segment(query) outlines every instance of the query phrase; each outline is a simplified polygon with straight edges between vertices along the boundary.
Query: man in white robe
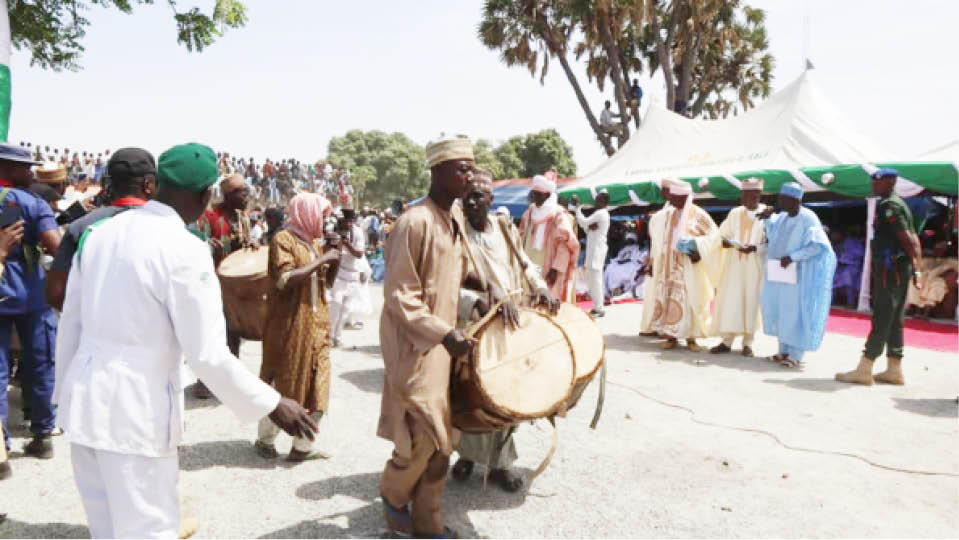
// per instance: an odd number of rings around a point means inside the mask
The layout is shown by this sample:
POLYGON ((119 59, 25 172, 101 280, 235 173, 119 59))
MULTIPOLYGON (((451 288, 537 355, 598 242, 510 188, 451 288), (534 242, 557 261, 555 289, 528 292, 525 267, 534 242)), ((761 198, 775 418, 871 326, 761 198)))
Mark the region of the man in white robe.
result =
POLYGON ((765 254, 764 246, 765 240, 764 225, 756 216, 766 208, 760 202, 763 186, 763 179, 751 178, 742 181, 741 205, 731 210, 719 229, 723 248, 719 256, 719 267, 715 307, 712 319, 711 334, 722 338, 722 342, 709 351, 714 354, 730 353, 735 337, 742 336, 742 356, 753 357, 752 345, 755 332, 759 328, 760 296, 763 280, 765 254))
POLYGON ((649 237, 649 251, 645 267, 647 275, 644 286, 643 295, 643 308, 639 336, 650 337, 658 335, 656 331, 652 329, 652 325, 655 303, 653 299, 657 284, 662 278, 661 272, 657 272, 652 262, 661 254, 661 249, 664 244, 666 231, 665 224, 666 213, 671 207, 668 199, 670 186, 675 180, 668 178, 662 180, 661 187, 662 194, 666 201, 662 208, 650 215, 647 228, 649 237))
POLYGON ((607 191, 603 190, 595 197, 595 209, 588 219, 583 215, 581 206, 576 207, 576 219, 579 226, 586 230, 587 240, 585 259, 583 265, 586 272, 586 278, 590 296, 594 306, 590 314, 600 318, 605 315, 604 303, 605 295, 603 284, 603 270, 608 249, 607 238, 610 225, 610 215, 607 209, 610 199, 607 191))
POLYGON ((338 348, 341 344, 342 331, 348 324, 352 327, 362 327, 359 316, 370 314, 372 310, 368 282, 372 272, 365 254, 367 234, 355 220, 355 211, 347 208, 342 210, 343 214, 341 232, 344 238, 339 265, 335 281, 330 294, 330 318, 332 345, 338 348))
POLYGON ((216 156, 210 148, 195 144, 176 146, 160 156, 157 177, 160 187, 155 200, 90 227, 81 238, 71 269, 57 340, 55 403, 59 404, 58 424, 71 446, 74 477, 82 499, 92 538, 177 538, 179 520, 177 447, 182 438, 184 409, 182 363, 184 358, 218 398, 243 420, 252 422, 267 415, 290 434, 311 437, 317 426, 304 408, 280 395, 243 366, 227 347, 220 287, 207 246, 185 228, 198 219, 209 202, 217 173, 216 156))
POLYGON ((651 298, 654 303, 651 328, 666 338, 662 348, 671 349, 677 346, 679 339, 685 339, 690 350, 695 352, 701 350, 695 339, 707 337, 709 332, 709 307, 714 295, 716 255, 720 243, 718 229, 710 216, 704 210, 693 204, 692 186, 683 180, 670 185, 668 198, 671 206, 665 213, 665 237, 657 247, 658 253, 652 259, 657 268, 654 272, 661 272, 662 278, 657 281, 655 291, 651 298))

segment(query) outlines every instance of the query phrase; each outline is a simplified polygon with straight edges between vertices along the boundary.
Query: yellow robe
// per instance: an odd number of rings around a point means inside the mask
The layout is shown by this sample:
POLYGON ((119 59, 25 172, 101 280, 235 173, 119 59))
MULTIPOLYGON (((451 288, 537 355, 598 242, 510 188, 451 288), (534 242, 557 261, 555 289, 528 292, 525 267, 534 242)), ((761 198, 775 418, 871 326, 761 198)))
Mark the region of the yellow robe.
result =
MULTIPOLYGON (((764 247, 765 236, 762 222, 758 220, 742 205, 731 210, 719 229, 720 239, 725 238, 736 241, 745 246, 752 245, 757 246, 758 251, 748 254, 741 253, 735 248, 720 249, 718 255, 717 292, 710 334, 719 336, 730 335, 752 335, 759 329, 760 311, 760 295, 763 281, 764 247)), ((762 211, 764 205, 760 205, 756 212, 762 211)))
POLYGON ((690 202, 686 203, 691 205, 685 231, 674 230, 674 226, 679 220, 682 209, 670 207, 665 214, 665 240, 657 245, 658 255, 654 261, 662 270, 662 278, 656 282, 653 298, 652 329, 666 336, 686 339, 708 337, 710 324, 709 307, 714 295, 714 284, 716 280, 716 255, 721 242, 717 228, 710 215, 690 202), (701 260, 694 264, 689 257, 673 248, 676 235, 694 237, 701 260))

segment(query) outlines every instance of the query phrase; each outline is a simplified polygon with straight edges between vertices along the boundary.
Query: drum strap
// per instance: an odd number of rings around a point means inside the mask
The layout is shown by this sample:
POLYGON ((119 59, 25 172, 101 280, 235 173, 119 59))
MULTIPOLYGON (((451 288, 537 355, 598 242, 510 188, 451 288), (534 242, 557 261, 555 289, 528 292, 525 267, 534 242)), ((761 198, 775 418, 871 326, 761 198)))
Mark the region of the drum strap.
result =
POLYGON ((522 275, 527 282, 530 292, 535 290, 533 283, 529 282, 529 279, 525 272, 527 268, 526 262, 524 261, 512 239, 509 228, 510 225, 504 216, 496 220, 498 221, 501 231, 513 257, 522 270, 522 275))
POLYGON ((601 415, 605 399, 605 395, 607 374, 607 364, 604 356, 601 366, 600 378, 599 385, 600 383, 596 407, 590 426, 591 429, 595 430, 601 415))

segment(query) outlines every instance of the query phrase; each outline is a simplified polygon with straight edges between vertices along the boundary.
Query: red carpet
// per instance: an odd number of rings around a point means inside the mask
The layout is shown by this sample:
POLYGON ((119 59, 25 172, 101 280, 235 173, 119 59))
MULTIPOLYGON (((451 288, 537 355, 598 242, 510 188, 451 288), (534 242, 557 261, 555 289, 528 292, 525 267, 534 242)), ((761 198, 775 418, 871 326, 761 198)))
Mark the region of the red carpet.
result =
MULTIPOLYGON (((904 338, 906 346, 945 352, 959 352, 959 327, 955 324, 935 322, 921 319, 907 319, 904 338)), ((827 332, 840 334, 865 339, 869 332, 871 325, 871 317, 867 314, 838 309, 832 309, 827 322, 827 332)), ((590 299, 576 303, 580 308, 588 311, 594 307, 590 299)), ((642 302, 631 298, 615 300, 614 304, 642 302)))

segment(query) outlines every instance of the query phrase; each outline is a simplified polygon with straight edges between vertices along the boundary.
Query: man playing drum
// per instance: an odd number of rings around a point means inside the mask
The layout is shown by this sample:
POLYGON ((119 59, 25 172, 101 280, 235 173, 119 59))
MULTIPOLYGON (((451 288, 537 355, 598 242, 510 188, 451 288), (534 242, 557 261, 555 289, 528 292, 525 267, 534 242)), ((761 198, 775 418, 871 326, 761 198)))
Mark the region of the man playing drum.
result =
POLYGON ((472 144, 464 137, 452 137, 427 145, 426 155, 431 172, 431 185, 428 197, 402 214, 395 224, 385 247, 386 272, 380 330, 385 377, 377 435, 394 442, 394 451, 383 472, 381 491, 387 524, 391 530, 420 537, 455 537, 455 533, 443 525, 442 500, 454 437, 449 398, 451 359, 469 353, 475 342, 455 328, 459 292, 465 273, 462 209, 453 202, 461 197, 473 171, 474 159, 472 144))
MULTIPOLYGON (((495 298, 520 290, 526 290, 525 285, 534 292, 535 302, 546 306, 555 313, 560 303, 550 295, 546 283, 520 246, 522 241, 517 231, 507 218, 489 216, 492 199, 492 174, 485 170, 477 170, 463 197, 463 207, 466 218, 466 237, 480 274, 485 276, 495 298)), ((506 491, 515 492, 522 488, 525 480, 509 469, 517 456, 511 429, 489 434, 463 434, 456 449, 460 457, 452 471, 453 478, 463 482, 471 475, 476 462, 488 464, 490 478, 506 491)), ((484 296, 465 288, 460 293, 459 324, 464 326, 486 313, 490 308, 484 296)), ((516 309, 513 302, 506 302, 502 308, 507 321, 516 321, 516 309)))

